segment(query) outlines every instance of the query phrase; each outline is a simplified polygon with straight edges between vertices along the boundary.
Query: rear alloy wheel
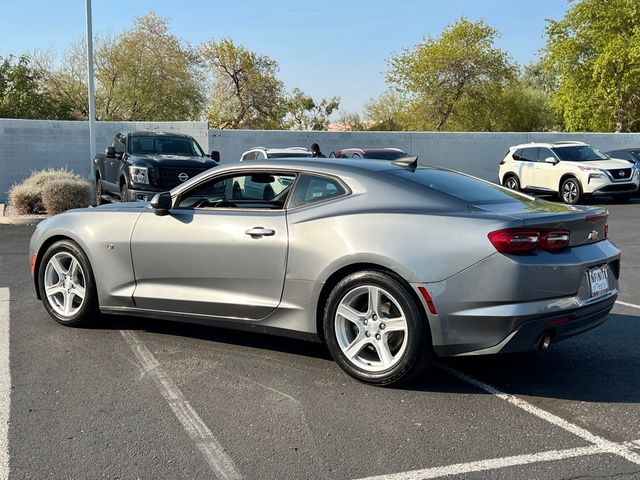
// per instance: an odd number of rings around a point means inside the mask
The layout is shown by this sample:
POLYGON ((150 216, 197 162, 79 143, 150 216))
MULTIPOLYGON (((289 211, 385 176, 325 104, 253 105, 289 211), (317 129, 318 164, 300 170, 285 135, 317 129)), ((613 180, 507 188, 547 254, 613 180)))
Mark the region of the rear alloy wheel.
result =
POLYGON ((579 202, 581 195, 581 188, 579 183, 577 179, 570 177, 563 181, 561 188, 560 194, 563 201, 568 204, 573 205, 577 204, 579 202))
POLYGON ((504 181, 504 186, 509 189, 516 191, 520 191, 520 186, 518 178, 512 175, 507 177, 504 181))
POLYGON ((41 260, 38 275, 38 283, 40 296, 47 311, 56 321, 64 325, 73 326, 84 326, 94 321, 99 314, 97 302, 97 297, 92 270, 84 253, 74 242, 67 240, 62 240, 49 247, 41 260))
POLYGON ((420 374, 429 366, 432 354, 429 330, 426 318, 421 314, 407 287, 394 277, 378 271, 366 271, 351 274, 336 285, 329 297, 324 316, 324 328, 327 345, 334 359, 348 374, 361 381, 376 385, 391 385, 406 381, 420 374))

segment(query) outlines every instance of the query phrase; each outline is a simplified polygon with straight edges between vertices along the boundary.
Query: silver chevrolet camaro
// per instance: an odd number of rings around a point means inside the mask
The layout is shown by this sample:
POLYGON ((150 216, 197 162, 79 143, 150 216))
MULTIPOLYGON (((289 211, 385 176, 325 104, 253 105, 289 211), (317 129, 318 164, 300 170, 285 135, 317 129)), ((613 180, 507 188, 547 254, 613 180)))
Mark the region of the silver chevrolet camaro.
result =
POLYGON ((126 314, 192 322, 299 337, 325 342, 335 361, 349 374, 362 381, 386 386, 413 378, 425 370, 435 356, 491 354, 541 348, 599 325, 611 310, 618 293, 620 252, 607 238, 607 211, 600 208, 572 207, 536 199, 451 170, 417 164, 415 157, 393 161, 294 159, 216 167, 155 198, 149 203, 133 202, 70 211, 41 222, 31 239, 30 256, 34 290, 53 319, 64 325, 85 326, 105 314, 126 314))

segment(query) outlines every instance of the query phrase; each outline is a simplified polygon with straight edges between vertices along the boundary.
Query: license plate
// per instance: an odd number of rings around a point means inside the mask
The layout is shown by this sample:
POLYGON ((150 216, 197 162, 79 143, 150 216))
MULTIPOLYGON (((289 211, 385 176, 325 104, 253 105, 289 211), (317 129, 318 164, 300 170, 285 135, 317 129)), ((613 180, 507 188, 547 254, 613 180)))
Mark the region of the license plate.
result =
POLYGON ((588 272, 588 274, 591 292, 591 296, 594 297, 602 295, 609 291, 608 272, 608 266, 604 265, 604 266, 591 269, 588 272))

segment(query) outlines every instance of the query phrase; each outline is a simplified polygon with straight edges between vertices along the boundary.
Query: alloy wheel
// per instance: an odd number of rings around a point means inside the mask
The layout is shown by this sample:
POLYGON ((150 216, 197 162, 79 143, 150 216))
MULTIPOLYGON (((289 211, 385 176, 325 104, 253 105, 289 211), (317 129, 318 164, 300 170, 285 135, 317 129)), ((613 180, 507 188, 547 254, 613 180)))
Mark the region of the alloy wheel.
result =
POLYGON ((355 366, 368 372, 378 372, 390 369, 400 361, 407 346, 408 338, 408 327, 405 313, 402 309, 399 302, 387 291, 377 286, 371 285, 362 285, 351 290, 344 295, 338 306, 334 321, 337 342, 345 357, 355 366))
POLYGON ((562 196, 564 201, 569 204, 575 204, 579 196, 579 188, 576 182, 572 180, 567 180, 569 181, 565 181, 562 187, 562 196))
POLYGON ((48 303, 55 312, 64 317, 72 317, 81 309, 85 299, 86 291, 86 281, 85 274, 77 258, 68 252, 59 252, 52 256, 47 264, 44 275, 44 290, 48 303))

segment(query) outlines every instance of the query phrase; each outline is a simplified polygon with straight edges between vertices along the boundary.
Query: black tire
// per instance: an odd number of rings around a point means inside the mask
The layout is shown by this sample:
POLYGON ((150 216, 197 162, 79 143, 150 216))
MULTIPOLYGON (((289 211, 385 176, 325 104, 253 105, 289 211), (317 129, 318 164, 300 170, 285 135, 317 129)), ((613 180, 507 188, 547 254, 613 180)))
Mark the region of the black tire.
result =
POLYGON ((70 240, 62 240, 53 244, 47 249, 40 262, 38 273, 38 285, 40 296, 45 308, 54 320, 63 325, 75 327, 84 327, 96 322, 100 315, 94 277, 89 261, 80 247, 74 242, 70 240), (78 277, 73 281, 84 288, 84 296, 82 302, 78 302, 77 310, 70 315, 64 315, 53 306, 54 300, 50 300, 47 294, 45 283, 45 275, 47 271, 47 267, 54 257, 59 255, 64 257, 69 256, 76 259, 79 264, 83 278, 83 282, 78 282, 78 277))
MULTIPOLYGON (((330 293, 324 311, 323 321, 325 341, 333 358, 344 371, 356 379, 369 384, 380 386, 388 386, 408 381, 424 372, 431 363, 433 355, 431 336, 426 315, 421 313, 422 307, 417 305, 408 287, 399 279, 389 274, 378 271, 363 271, 354 273, 341 280, 330 293), (404 349, 399 349, 393 357, 394 364, 389 368, 378 371, 368 370, 357 365, 357 361, 350 360, 345 354, 338 338, 337 329, 340 329, 337 311, 339 305, 361 287, 374 287, 389 293, 401 309, 406 321, 406 333, 401 333, 404 349)), ((366 345, 358 355, 378 355, 371 345, 366 345)), ((356 336, 360 334, 360 329, 366 329, 371 327, 358 326, 356 336)), ((378 325, 386 320, 382 316, 377 319, 378 325)), ((383 337, 388 345, 392 337, 383 337)), ((367 335, 369 343, 373 341, 373 336, 367 335)))
POLYGON ((104 203, 102 199, 103 192, 102 188, 101 179, 97 177, 96 184, 96 206, 100 206, 104 203))
POLYGON ((520 191, 521 187, 520 186, 519 179, 514 175, 508 175, 504 178, 503 182, 503 186, 512 190, 516 191, 520 191))
POLYGON ((121 184, 120 189, 120 196, 121 202, 125 202, 129 201, 129 193, 128 186, 126 180, 121 184))
POLYGON ((582 191, 580 183, 575 177, 568 177, 561 183, 559 195, 561 199, 565 203, 570 205, 574 205, 578 204, 582 196, 582 191))

